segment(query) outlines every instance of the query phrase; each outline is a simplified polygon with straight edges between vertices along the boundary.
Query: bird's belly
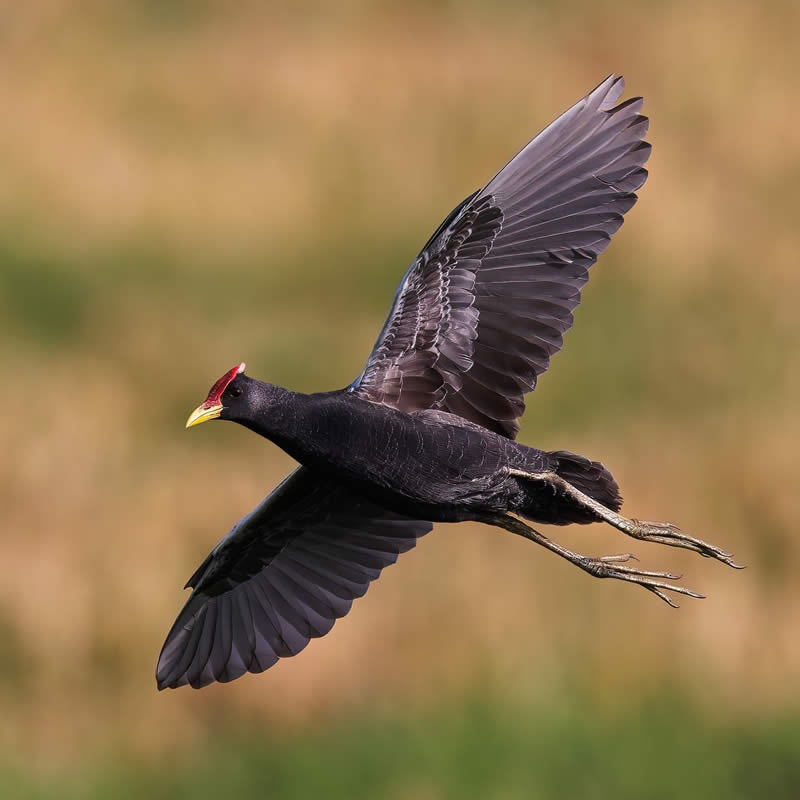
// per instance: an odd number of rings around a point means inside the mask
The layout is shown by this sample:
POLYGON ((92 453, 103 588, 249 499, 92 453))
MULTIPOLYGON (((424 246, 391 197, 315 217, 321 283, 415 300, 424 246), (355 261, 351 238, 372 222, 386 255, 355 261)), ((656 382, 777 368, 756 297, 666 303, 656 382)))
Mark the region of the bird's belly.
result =
POLYGON ((374 463, 364 472, 355 472, 350 469, 332 471, 334 476, 352 486, 354 490, 390 510, 411 517, 433 521, 454 522, 471 518, 477 510, 506 510, 512 500, 512 491, 516 491, 517 486, 504 469, 490 470, 483 474, 465 476, 444 468, 437 474, 435 462, 387 465, 374 463))
POLYGON ((399 491, 395 488, 391 489, 372 482, 347 481, 358 493, 389 510, 411 518, 427 520, 433 522, 457 522, 471 519, 478 510, 486 511, 491 509, 504 510, 506 505, 496 493, 478 491, 451 493, 446 497, 425 492, 417 492, 410 494, 399 491))

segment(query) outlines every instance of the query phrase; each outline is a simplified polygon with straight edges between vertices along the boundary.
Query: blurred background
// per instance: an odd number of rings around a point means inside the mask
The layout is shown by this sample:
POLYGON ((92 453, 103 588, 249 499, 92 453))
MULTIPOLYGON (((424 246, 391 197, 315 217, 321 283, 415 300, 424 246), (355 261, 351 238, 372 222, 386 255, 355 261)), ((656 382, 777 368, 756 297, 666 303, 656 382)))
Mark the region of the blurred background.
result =
MULTIPOLYGON (((420 798, 795 797, 800 776, 800 494, 797 490, 800 200, 799 7, 796 2, 477 2, 225 3, 221 0, 71 3, 42 0, 4 6, 0 36, 0 352, 4 390, 0 449, 0 794, 7 798, 240 796, 420 798), (651 119, 651 177, 612 245, 596 266, 565 348, 530 400, 520 439, 539 448, 575 450, 606 462, 622 486, 629 516, 669 520, 736 553, 745 572, 654 545, 632 546, 648 567, 683 572, 685 584, 709 595, 676 611, 632 586, 597 581, 521 539, 481 526, 441 526, 379 580, 332 633, 267 673, 199 691, 156 692, 153 671, 162 640, 186 596, 180 588, 212 545, 293 467, 282 451, 234 425, 213 425, 186 434, 183 421, 219 375, 243 359, 253 375, 307 392, 344 386, 361 370, 403 271, 441 219, 544 126, 611 72, 622 72, 651 119)), ((550 531, 569 547, 592 555, 629 549, 631 541, 600 525, 550 531)))

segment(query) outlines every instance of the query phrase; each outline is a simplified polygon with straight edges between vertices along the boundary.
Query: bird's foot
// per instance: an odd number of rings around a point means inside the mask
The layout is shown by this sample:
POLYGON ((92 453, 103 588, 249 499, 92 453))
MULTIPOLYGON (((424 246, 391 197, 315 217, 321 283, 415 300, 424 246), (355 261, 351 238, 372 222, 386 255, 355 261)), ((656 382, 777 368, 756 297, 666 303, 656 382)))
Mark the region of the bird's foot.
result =
POLYGON ((631 519, 630 526, 625 532, 632 537, 643 541, 663 544, 688 550, 699 553, 703 557, 713 558, 735 569, 743 569, 744 565, 734 562, 732 554, 702 540, 685 534, 675 525, 670 523, 643 521, 631 519))
POLYGON ((621 566, 626 562, 632 560, 638 560, 633 554, 625 553, 594 558, 582 557, 582 561, 574 562, 591 575, 598 578, 611 578, 634 583, 655 594, 673 608, 679 608, 678 604, 664 592, 672 592, 695 598, 701 599, 705 596, 684 587, 663 581, 680 580, 681 576, 666 572, 644 570, 630 566, 621 566))

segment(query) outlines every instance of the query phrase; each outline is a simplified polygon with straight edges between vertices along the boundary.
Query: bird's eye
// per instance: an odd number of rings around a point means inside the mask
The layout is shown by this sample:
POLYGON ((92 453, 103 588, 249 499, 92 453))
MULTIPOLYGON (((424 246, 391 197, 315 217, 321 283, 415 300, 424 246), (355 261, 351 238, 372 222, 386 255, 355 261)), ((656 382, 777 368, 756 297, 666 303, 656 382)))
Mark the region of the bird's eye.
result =
POLYGON ((230 392, 231 396, 235 397, 239 397, 242 393, 242 389, 239 387, 231 387, 230 392))

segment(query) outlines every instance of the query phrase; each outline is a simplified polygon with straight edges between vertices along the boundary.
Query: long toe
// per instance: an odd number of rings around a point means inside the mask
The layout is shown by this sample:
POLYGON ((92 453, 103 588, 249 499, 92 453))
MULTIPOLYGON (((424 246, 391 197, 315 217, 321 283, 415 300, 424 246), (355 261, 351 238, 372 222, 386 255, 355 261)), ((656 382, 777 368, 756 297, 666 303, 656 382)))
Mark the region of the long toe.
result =
POLYGON ((658 543, 693 551, 704 557, 715 559, 735 569, 743 569, 743 565, 735 563, 731 554, 714 545, 685 533, 677 526, 671 523, 647 521, 632 519, 633 529, 630 533, 635 538, 654 543, 658 543))
POLYGON ((631 560, 636 561, 640 560, 632 553, 623 553, 621 554, 608 555, 599 557, 595 560, 605 563, 623 563, 631 560))
POLYGON ((665 592, 671 592, 702 600, 705 596, 680 585, 665 582, 679 580, 682 576, 667 572, 642 570, 636 567, 624 566, 619 562, 623 560, 619 555, 594 558, 587 558, 581 566, 587 572, 595 577, 616 579, 634 583, 655 594, 673 608, 679 608, 678 604, 665 592))

